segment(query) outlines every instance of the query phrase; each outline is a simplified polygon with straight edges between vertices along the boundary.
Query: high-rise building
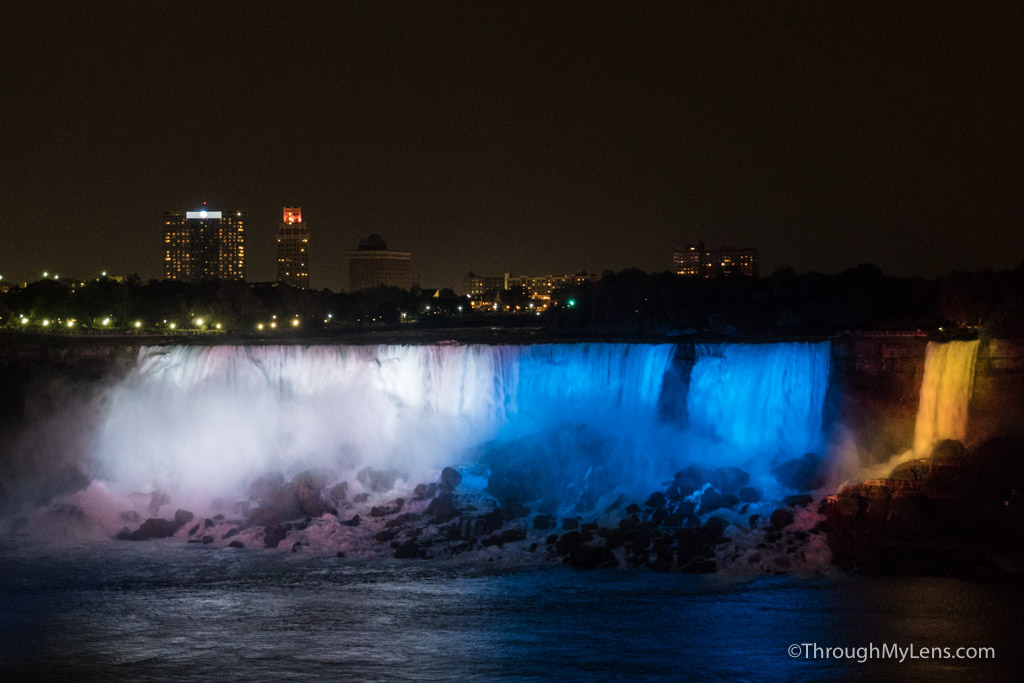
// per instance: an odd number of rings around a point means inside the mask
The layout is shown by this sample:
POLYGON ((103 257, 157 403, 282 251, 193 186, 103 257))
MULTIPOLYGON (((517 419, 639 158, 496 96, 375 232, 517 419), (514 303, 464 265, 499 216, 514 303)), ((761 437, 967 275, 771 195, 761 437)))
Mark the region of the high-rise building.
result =
POLYGON ((759 277, 759 259, 757 250, 752 248, 743 248, 721 247, 717 252, 715 264, 719 274, 723 276, 740 275, 750 277, 759 277))
POLYGON ((703 242, 698 241, 693 243, 687 243, 683 248, 677 249, 673 252, 673 262, 674 272, 679 275, 694 277, 699 277, 705 274, 705 248, 703 242))
POLYGON ((211 211, 204 207, 195 211, 176 211, 163 213, 164 229, 164 279, 191 282, 205 280, 244 280, 244 217, 241 211, 211 211))
POLYGON ((724 247, 712 250, 706 249, 703 242, 692 242, 673 252, 673 266, 675 274, 690 277, 710 278, 736 276, 759 277, 759 259, 757 249, 724 247))
POLYGON ((389 250, 385 241, 378 234, 371 234, 366 239, 360 240, 358 249, 350 252, 350 291, 376 287, 381 285, 398 287, 407 290, 412 288, 411 261, 411 252, 389 250))
POLYGON ((284 207, 282 220, 277 231, 277 278, 279 282, 305 289, 309 289, 309 268, 308 264, 309 234, 306 225, 302 220, 301 207, 284 207))

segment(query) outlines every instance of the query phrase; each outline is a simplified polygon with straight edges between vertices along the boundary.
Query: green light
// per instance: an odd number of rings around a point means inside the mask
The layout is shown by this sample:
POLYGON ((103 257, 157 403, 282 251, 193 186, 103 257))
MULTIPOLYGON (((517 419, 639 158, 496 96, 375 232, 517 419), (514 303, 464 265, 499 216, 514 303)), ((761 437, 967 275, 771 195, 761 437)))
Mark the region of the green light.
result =
POLYGON ((567 302, 567 306, 571 308, 575 306, 576 304, 576 300, 574 299, 569 299, 567 302))

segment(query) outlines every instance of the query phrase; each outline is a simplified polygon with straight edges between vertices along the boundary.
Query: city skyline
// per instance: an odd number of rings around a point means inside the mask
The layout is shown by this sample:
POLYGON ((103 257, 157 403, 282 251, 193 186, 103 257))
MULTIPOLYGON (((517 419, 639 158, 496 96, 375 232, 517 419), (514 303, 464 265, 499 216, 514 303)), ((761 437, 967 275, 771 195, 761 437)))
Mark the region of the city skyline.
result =
POLYGON ((304 206, 317 232, 312 288, 342 289, 348 281, 347 253, 358 239, 374 231, 416 255, 416 271, 424 285, 456 285, 468 271, 537 273, 670 268, 664 254, 698 236, 710 244, 758 245, 763 275, 783 266, 832 273, 867 261, 892 274, 933 276, 953 270, 1012 269, 1024 254, 1020 89, 1022 7, 1010 2, 917 7, 868 2, 848 7, 728 4, 701 7, 678 3, 575 5, 324 5, 317 11, 262 5, 245 8, 217 2, 171 10, 159 4, 82 6, 66 12, 27 3, 6 5, 0 27, 1 85, 8 98, 0 140, 6 175, 0 186, 0 271, 9 281, 28 281, 44 269, 83 277, 104 270, 159 278, 159 210, 207 202, 246 211, 248 278, 267 282, 275 277, 275 230, 280 206, 304 206), (227 42, 216 58, 186 49, 179 38, 200 24, 227 42), (107 41, 110 26, 134 27, 107 41))

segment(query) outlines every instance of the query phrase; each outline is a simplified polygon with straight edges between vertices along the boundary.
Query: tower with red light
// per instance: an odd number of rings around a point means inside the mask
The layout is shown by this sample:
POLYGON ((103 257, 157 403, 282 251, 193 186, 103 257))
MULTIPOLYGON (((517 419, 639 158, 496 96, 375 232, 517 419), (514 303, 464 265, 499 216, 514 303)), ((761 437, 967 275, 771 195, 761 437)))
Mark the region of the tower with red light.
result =
POLYGON ((309 289, 309 235, 305 224, 302 219, 301 207, 284 207, 281 221, 277 233, 277 278, 279 282, 292 286, 305 289, 309 289))

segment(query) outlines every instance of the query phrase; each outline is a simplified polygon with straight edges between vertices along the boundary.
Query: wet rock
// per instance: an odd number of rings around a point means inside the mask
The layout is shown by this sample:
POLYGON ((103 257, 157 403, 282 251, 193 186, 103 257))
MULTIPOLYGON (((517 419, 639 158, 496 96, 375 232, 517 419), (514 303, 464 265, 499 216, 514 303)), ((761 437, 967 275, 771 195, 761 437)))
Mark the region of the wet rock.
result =
POLYGON ((191 536, 195 535, 198 531, 201 525, 197 523, 188 531, 188 535, 191 536))
POLYGON ((294 543, 293 544, 291 550, 292 553, 297 553, 301 547, 302 543, 298 541, 294 543))
POLYGON ((192 512, 178 508, 174 515, 174 521, 179 526, 183 526, 193 520, 194 516, 192 512))
POLYGON ((303 480, 298 480, 297 476, 297 480, 293 482, 295 499, 301 515, 317 518, 321 517, 325 512, 325 507, 320 498, 318 488, 314 488, 310 482, 303 480))
POLYGON ((510 521, 526 517, 530 512, 529 508, 516 501, 512 501, 503 507, 502 510, 503 517, 505 521, 510 521))
POLYGON ((346 557, 346 553, 342 551, 337 551, 336 553, 336 557, 339 558, 344 558, 346 557))
POLYGON ((704 484, 709 482, 711 473, 707 468, 691 465, 675 474, 673 482, 667 493, 667 497, 671 499, 679 498, 683 498, 702 488, 704 484))
POLYGON ((347 481, 342 481, 332 486, 326 490, 326 496, 336 505, 347 501, 347 495, 349 486, 347 481))
POLYGON ((930 459, 933 463, 948 462, 958 463, 964 461, 967 456, 967 451, 960 441, 949 439, 937 442, 933 447, 930 459))
POLYGON ((277 472, 272 472, 263 475, 255 480, 250 484, 248 493, 250 500, 258 501, 269 500, 275 496, 279 490, 285 486, 285 481, 283 475, 277 472))
POLYGON ((351 519, 344 521, 340 522, 340 524, 351 527, 355 527, 360 525, 360 515, 354 515, 351 519))
POLYGON ((725 500, 721 493, 713 487, 710 487, 702 494, 697 512, 702 515, 707 513, 724 507, 725 500))
POLYGON ((807 506, 813 503, 813 497, 808 494, 796 494, 790 495, 784 497, 782 502, 789 507, 794 507, 807 506))
POLYGON ((547 530, 551 528, 551 518, 547 515, 542 514, 535 516, 533 523, 533 528, 537 530, 547 530))
POLYGON ((230 538, 240 533, 240 529, 236 527, 226 532, 221 538, 224 539, 230 538))
MULTIPOLYGON (((621 508, 625 504, 626 498, 625 494, 620 494, 614 501, 605 508, 605 513, 609 513, 615 510, 621 508)), ((552 513, 554 510, 551 510, 552 513)))
POLYGON ((754 514, 749 517, 748 520, 749 527, 752 529, 757 529, 760 525, 762 519, 762 515, 758 514, 754 514))
POLYGON ((696 558, 680 567, 680 571, 688 573, 715 573, 717 570, 717 564, 714 559, 706 558, 696 558))
POLYGON ((396 470, 391 469, 383 470, 377 470, 370 467, 366 467, 357 473, 357 479, 366 487, 375 492, 384 492, 392 490, 395 486, 396 481, 400 478, 404 480, 408 477, 396 470))
POLYGON ((776 509, 771 515, 770 520, 771 528, 775 530, 782 529, 792 524, 794 520, 794 516, 793 512, 787 509, 776 509))
POLYGON ((619 525, 619 529, 623 531, 628 531, 634 528, 638 524, 638 520, 634 517, 627 517, 620 520, 619 525))
POLYGON ((354 503, 365 503, 369 497, 369 493, 362 493, 355 495, 352 499, 354 503))
POLYGON ((405 526, 416 522, 422 519, 420 515, 413 513, 404 513, 385 523, 385 528, 391 528, 405 526))
POLYGON ((701 532, 700 536, 703 542, 709 544, 715 543, 722 538, 725 530, 728 526, 728 522, 723 518, 716 516, 711 516, 704 524, 701 528, 701 532))
POLYGON ((558 555, 564 555, 577 546, 582 544, 581 534, 575 530, 562 535, 557 541, 555 545, 555 550, 558 555))
POLYGON ((243 542, 239 540, 234 540, 234 541, 229 542, 228 547, 233 548, 244 548, 245 546, 243 542))
POLYGON ((666 502, 666 498, 664 494, 660 492, 653 492, 646 503, 646 507, 657 509, 664 508, 666 502))
POLYGON ((210 544, 214 542, 215 538, 211 535, 206 535, 202 537, 202 543, 205 544, 210 544))
POLYGON ((462 480, 462 476, 458 471, 451 467, 446 467, 441 471, 440 482, 440 489, 452 492, 458 487, 462 480))
POLYGON ((557 534, 551 534, 546 538, 545 543, 547 545, 552 545, 556 543, 559 538, 557 534))
POLYGON ((265 529, 264 542, 264 548, 275 548, 285 539, 287 534, 284 529, 277 527, 269 527, 265 529))
POLYGON ((125 540, 138 541, 169 537, 174 535, 180 527, 173 521, 160 518, 149 518, 137 530, 126 533, 123 531, 118 535, 118 539, 125 540))
POLYGON ((393 557, 400 559, 412 559, 418 556, 420 549, 419 543, 410 540, 401 544, 396 550, 393 557))
POLYGON ((205 519, 203 523, 203 527, 204 529, 208 529, 214 527, 217 523, 211 519, 207 518, 208 519, 205 519))
POLYGON ((414 500, 428 500, 433 498, 437 494, 439 487, 437 483, 431 483, 429 484, 418 484, 414 489, 414 500))
POLYGON ((389 542, 397 536, 397 532, 390 530, 382 530, 375 535, 375 539, 379 542, 389 542))
POLYGON ((450 492, 442 492, 435 498, 430 503, 424 512, 425 516, 430 517, 435 524, 441 524, 449 521, 459 515, 460 511, 455 507, 453 497, 450 492))
POLYGON ((822 459, 816 453, 806 453, 802 457, 783 462, 775 466, 771 472, 782 486, 800 491, 814 490, 823 487, 827 481, 823 468, 822 459))
POLYGON ((683 514, 677 511, 667 515, 661 523, 663 526, 670 527, 680 527, 683 523, 683 514))
POLYGON ((737 493, 737 497, 741 503, 753 503, 760 502, 761 498, 760 494, 755 488, 747 486, 740 489, 737 493))
POLYGON ((251 512, 248 517, 249 523, 255 526, 273 526, 281 523, 286 519, 281 510, 275 507, 258 507, 251 512))
POLYGON ((562 522, 562 529, 566 531, 578 529, 579 525, 579 520, 575 518, 565 518, 562 522))
POLYGON ((611 549, 602 545, 579 545, 570 550, 564 562, 577 569, 586 569, 608 567, 618 567, 619 563, 611 549))
POLYGON ((632 503, 626 507, 625 512, 630 515, 635 515, 640 512, 640 508, 636 503, 632 503))
POLYGON ((744 487, 749 483, 750 477, 746 471, 735 467, 718 467, 709 474, 707 481, 716 489, 723 494, 734 493, 744 487))
POLYGON ((723 493, 722 496, 722 500, 721 507, 726 508, 732 508, 737 505, 738 505, 740 501, 736 495, 732 493, 723 493))

